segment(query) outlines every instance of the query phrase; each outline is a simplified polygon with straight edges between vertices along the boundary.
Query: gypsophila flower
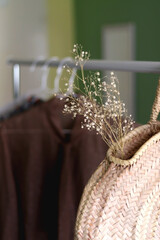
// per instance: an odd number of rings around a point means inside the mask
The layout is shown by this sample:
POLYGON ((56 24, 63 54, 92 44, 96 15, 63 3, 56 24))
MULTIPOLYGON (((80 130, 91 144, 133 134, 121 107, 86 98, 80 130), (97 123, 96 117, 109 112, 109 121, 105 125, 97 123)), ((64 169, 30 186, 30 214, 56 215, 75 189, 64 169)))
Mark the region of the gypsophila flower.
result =
MULTIPOLYGON (((71 95, 67 96, 66 101, 63 112, 67 114, 70 113, 75 117, 78 115, 82 115, 84 119, 80 126, 83 128, 87 128, 89 131, 94 130, 98 134, 102 136, 102 138, 106 143, 109 146, 116 142, 118 147, 117 151, 123 152, 123 143, 119 140, 122 138, 130 131, 133 130, 134 122, 131 115, 128 115, 125 105, 120 98, 119 86, 119 82, 117 77, 114 72, 110 72, 110 75, 102 79, 100 72, 90 73, 85 76, 84 69, 84 65, 87 60, 89 60, 90 54, 83 50, 82 46, 74 43, 73 53, 75 57, 75 64, 80 66, 80 75, 76 76, 80 85, 81 82, 84 88, 82 92, 81 88, 74 83, 73 89, 81 93, 82 93, 78 98, 71 95)), ((72 70, 69 68, 67 68, 70 74, 72 70)), ((67 88, 68 90, 68 84, 65 84, 67 88)))

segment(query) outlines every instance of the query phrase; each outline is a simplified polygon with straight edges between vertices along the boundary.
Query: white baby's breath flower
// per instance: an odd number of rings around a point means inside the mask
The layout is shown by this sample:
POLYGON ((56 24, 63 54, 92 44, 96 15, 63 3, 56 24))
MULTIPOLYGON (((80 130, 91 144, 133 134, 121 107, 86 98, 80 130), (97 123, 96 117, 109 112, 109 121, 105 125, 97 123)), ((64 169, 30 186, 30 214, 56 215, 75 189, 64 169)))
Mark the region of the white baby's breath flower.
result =
MULTIPOLYGON (((84 51, 81 45, 75 44, 73 50, 74 55, 75 53, 75 62, 76 66, 80 65, 81 72, 78 78, 79 82, 83 85, 84 90, 82 95, 77 98, 72 95, 67 96, 66 101, 64 108, 64 113, 72 113, 74 118, 78 115, 83 115, 84 119, 81 125, 82 128, 87 128, 89 131, 94 130, 97 134, 101 135, 103 139, 109 147, 113 142, 117 142, 130 131, 133 130, 134 122, 131 115, 128 116, 126 108, 124 103, 120 99, 120 95, 117 76, 112 71, 110 74, 105 80, 100 78, 100 72, 90 73, 86 76, 83 67, 85 63, 89 58, 89 53, 86 51, 84 51)), ((81 92, 81 88, 74 83, 73 85, 73 89, 81 92)), ((123 146, 116 144, 119 148, 118 151, 123 151, 123 146)), ((70 69, 70 73, 73 71, 70 69)), ((68 86, 67 84, 64 86, 68 86)))

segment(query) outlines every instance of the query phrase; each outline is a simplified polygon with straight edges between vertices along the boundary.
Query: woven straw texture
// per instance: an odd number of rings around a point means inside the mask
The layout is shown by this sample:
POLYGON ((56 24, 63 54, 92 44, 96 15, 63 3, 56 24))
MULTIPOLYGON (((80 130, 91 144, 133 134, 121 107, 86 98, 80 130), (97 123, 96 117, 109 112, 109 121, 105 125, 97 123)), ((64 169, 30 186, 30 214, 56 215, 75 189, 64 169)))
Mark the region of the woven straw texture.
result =
POLYGON ((159 97, 160 81, 157 91, 157 95, 153 106, 150 123, 139 127, 132 131, 122 140, 125 146, 124 153, 125 158, 121 159, 115 155, 115 151, 116 145, 114 145, 108 150, 106 159, 102 162, 90 179, 84 190, 78 212, 75 231, 75 240, 156 240, 160 239, 160 131, 160 123, 155 121, 159 112, 159 97))

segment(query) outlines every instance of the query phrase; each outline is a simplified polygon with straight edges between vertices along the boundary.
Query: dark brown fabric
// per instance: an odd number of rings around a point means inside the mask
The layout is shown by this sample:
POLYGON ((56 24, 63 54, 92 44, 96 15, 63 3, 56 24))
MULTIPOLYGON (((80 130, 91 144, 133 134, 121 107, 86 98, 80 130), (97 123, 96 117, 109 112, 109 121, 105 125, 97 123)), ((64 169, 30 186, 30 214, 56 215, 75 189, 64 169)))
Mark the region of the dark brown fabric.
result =
POLYGON ((77 209, 83 189, 88 180, 99 164, 104 158, 107 150, 107 146, 101 139, 101 137, 92 132, 80 128, 81 117, 79 117, 75 120, 71 134, 71 136, 64 136, 61 125, 60 113, 63 107, 63 102, 55 98, 32 108, 24 113, 7 120, 1 124, 0 133, 0 229, 0 239, 3 240, 59 240, 72 240, 77 209))

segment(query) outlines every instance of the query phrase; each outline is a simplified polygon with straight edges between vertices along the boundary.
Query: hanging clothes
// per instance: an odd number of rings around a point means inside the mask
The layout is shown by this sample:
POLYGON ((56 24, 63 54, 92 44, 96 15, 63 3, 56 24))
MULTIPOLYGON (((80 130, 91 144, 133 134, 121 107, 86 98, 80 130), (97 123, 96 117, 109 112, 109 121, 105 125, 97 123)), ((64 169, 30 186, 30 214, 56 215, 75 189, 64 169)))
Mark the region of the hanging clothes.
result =
POLYGON ((93 132, 81 128, 81 123, 82 119, 79 115, 75 120, 70 135, 64 135, 61 123, 61 113, 63 108, 64 102, 54 98, 30 109, 1 123, 0 128, 0 227, 0 239, 7 240, 24 240, 73 240, 74 228, 77 210, 83 189, 91 175, 95 170, 101 161, 105 158, 107 147, 100 137, 93 132))
POLYGON ((0 121, 3 121, 7 119, 11 118, 11 117, 24 112, 25 111, 38 104, 42 102, 43 102, 43 100, 35 96, 31 96, 27 97, 23 96, 25 97, 19 97, 21 98, 17 99, 11 103, 6 105, 6 106, 0 109, 0 121))

